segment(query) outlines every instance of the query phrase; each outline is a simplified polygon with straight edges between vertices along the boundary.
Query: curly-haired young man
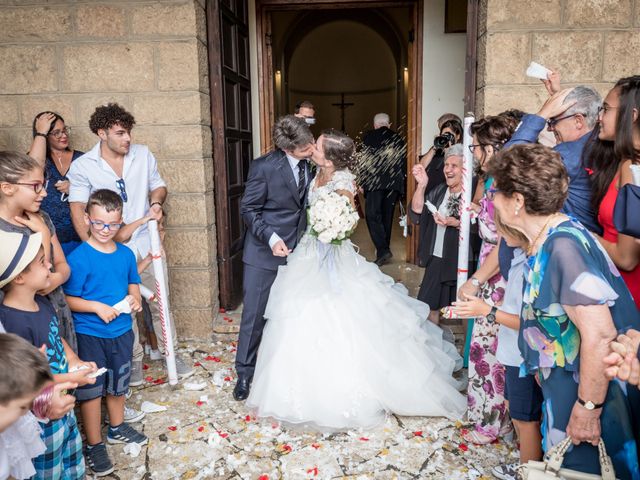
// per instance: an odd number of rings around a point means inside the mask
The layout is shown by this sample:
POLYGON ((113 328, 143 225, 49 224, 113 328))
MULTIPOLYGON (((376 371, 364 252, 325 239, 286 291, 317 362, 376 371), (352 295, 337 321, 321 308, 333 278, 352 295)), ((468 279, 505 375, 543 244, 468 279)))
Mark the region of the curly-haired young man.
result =
MULTIPOLYGON (((88 235, 85 220, 85 207, 91 193, 100 189, 109 189, 119 194, 123 202, 123 220, 127 225, 145 217, 161 220, 163 216, 163 206, 167 193, 166 185, 158 170, 157 161, 146 145, 131 143, 131 131, 135 123, 134 117, 117 103, 110 103, 96 108, 89 121, 89 127, 99 138, 98 143, 89 151, 73 162, 68 174, 70 185, 69 200, 73 225, 82 240, 86 242, 88 235)), ((117 237, 118 241, 125 243, 135 253, 138 260, 147 257, 150 251, 150 236, 145 222, 133 234, 130 239, 117 237)), ((137 386, 143 383, 142 366, 143 350, 137 340, 134 345, 132 371, 130 385, 137 386)), ((177 358, 176 364, 179 376, 184 379, 193 373, 193 368, 177 358)), ((155 280, 151 271, 148 269, 141 273, 142 284, 153 290, 155 289, 155 280)), ((162 331, 157 304, 150 304, 155 332, 162 331)), ((138 338, 136 325, 134 321, 134 332, 138 338)), ((165 346, 160 342, 161 351, 165 346)))

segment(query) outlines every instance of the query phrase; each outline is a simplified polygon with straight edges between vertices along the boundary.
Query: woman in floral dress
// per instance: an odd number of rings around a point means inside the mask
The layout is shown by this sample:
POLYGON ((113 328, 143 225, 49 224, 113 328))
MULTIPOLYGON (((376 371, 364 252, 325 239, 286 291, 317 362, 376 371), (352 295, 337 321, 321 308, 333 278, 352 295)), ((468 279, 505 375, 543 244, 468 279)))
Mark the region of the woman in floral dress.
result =
POLYGON ((609 352, 609 345, 618 334, 640 325, 640 314, 619 272, 607 254, 590 233, 578 222, 559 212, 568 192, 568 177, 559 154, 542 145, 518 145, 501 152, 493 161, 490 172, 494 177, 494 206, 504 223, 523 232, 531 240, 524 272, 524 291, 519 334, 519 346, 524 360, 520 371, 538 376, 544 398, 542 427, 543 447, 546 451, 569 436, 574 441, 564 458, 563 467, 586 473, 600 474, 600 467, 597 445, 601 437, 613 462, 616 478, 638 480, 640 476, 637 447, 639 398, 638 390, 618 381, 608 382, 603 359, 609 352))
MULTIPOLYGON (((474 320, 469 351, 469 362, 468 369, 469 381, 467 393, 468 409, 468 420, 474 427, 463 435, 467 441, 477 444, 491 443, 503 433, 511 432, 511 426, 507 415, 504 395, 505 369, 496 359, 498 324, 490 321, 485 317, 479 317, 474 320)), ((486 258, 496 249, 499 239, 494 220, 493 200, 489 193, 494 179, 486 175, 493 156, 510 139, 514 129, 513 122, 500 116, 483 118, 470 126, 473 137, 472 151, 485 179, 480 185, 484 190, 479 204, 477 221, 480 235, 483 241, 480 252, 480 266, 484 263, 486 258)), ((479 296, 491 306, 501 304, 506 285, 504 278, 497 272, 481 285, 479 296)))

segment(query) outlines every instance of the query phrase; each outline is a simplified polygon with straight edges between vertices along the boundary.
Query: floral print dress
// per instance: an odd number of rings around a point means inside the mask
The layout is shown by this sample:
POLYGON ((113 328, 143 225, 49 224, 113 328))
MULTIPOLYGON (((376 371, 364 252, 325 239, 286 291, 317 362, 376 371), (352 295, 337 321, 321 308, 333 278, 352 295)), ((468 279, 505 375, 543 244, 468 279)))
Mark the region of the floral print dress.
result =
MULTIPOLYGON (((571 412, 578 396, 581 338, 577 328, 569 318, 562 305, 608 305, 618 334, 632 328, 639 329, 640 315, 620 274, 608 256, 587 230, 579 223, 568 220, 551 229, 546 240, 535 256, 530 257, 525 265, 524 277, 525 283, 519 335, 519 346, 524 359, 520 374, 538 374, 544 397, 542 430, 543 448, 547 450, 564 439, 571 412)), ((638 389, 618 381, 611 381, 601 416, 602 438, 613 462, 617 478, 640 480, 636 440, 638 432, 637 417, 640 407, 640 394, 638 389)), ((595 474, 600 474, 597 447, 583 443, 572 447, 565 457, 564 467, 595 474)))
MULTIPOLYGON (((486 317, 477 317, 474 321, 471 336, 468 373, 469 379, 467 394, 469 422, 474 424, 475 431, 490 442, 498 438, 503 423, 508 422, 504 393, 505 371, 504 366, 496 359, 498 323, 487 321, 486 317)), ((485 194, 480 202, 481 210, 478 216, 479 231, 483 241, 480 254, 480 265, 487 257, 496 246, 498 239, 494 218, 494 204, 485 194)), ((501 303, 504 295, 506 283, 501 275, 497 274, 482 285, 479 296, 490 305, 497 305, 501 303)), ((489 189, 485 185, 485 192, 489 189)))

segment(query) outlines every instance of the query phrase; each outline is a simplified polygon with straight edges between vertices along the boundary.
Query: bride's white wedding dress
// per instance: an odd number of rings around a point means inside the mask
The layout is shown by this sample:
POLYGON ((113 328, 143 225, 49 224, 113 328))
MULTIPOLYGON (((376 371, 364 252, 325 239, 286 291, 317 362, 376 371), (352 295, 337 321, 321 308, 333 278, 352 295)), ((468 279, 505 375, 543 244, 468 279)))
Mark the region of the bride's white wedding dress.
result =
MULTIPOLYGON (((280 268, 271 290, 265 316, 267 320, 258 354, 257 365, 247 405, 261 417, 270 417, 289 423, 330 430, 373 426, 383 421, 387 412, 410 416, 443 416, 459 419, 466 411, 466 398, 456 390, 458 382, 450 375, 462 361, 452 344, 442 340, 442 330, 426 319, 429 309, 427 305, 407 295, 407 290, 358 254, 350 240, 338 245, 326 245, 306 233, 288 260, 288 264, 280 268)), ((354 176, 347 171, 337 171, 327 185, 315 189, 315 181, 310 186, 309 201, 312 205, 322 191, 346 190, 354 192, 354 176)))

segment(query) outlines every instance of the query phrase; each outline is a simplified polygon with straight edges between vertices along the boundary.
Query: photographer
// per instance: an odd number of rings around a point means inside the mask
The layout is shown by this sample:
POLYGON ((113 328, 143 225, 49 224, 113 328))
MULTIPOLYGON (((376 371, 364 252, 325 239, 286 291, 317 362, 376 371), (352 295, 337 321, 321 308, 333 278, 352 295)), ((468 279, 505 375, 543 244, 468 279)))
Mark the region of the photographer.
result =
POLYGON ((445 182, 444 167, 444 151, 453 145, 461 142, 463 129, 461 123, 455 119, 445 120, 441 125, 439 135, 435 137, 433 146, 423 155, 419 157, 419 162, 426 170, 429 181, 426 192, 428 193, 437 186, 445 182))

